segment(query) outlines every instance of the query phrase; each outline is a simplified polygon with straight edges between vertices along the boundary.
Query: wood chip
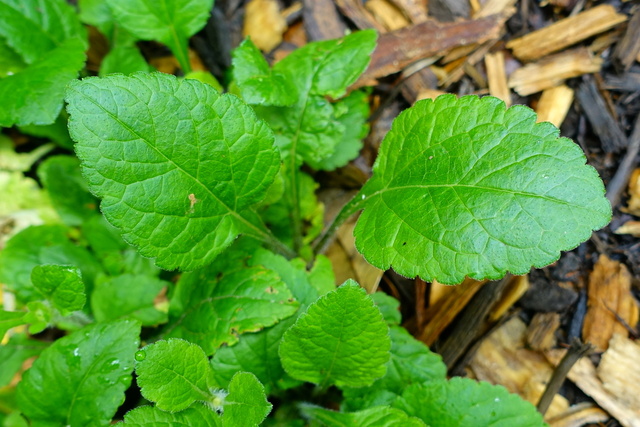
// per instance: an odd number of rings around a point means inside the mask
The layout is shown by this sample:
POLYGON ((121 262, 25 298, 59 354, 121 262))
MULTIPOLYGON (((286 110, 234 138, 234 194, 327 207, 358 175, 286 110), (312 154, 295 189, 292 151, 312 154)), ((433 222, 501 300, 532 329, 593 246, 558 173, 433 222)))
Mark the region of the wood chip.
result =
POLYGON ((611 417, 607 413, 595 405, 589 402, 583 402, 578 404, 574 405, 569 408, 565 412, 546 420, 549 423, 550 427, 582 427, 588 424, 597 423, 603 423, 611 417))
POLYGON ((602 65, 603 61, 600 57, 595 57, 585 48, 576 48, 578 49, 569 50, 543 59, 535 63, 532 63, 520 68, 512 73, 509 80, 509 86, 522 96, 526 96, 535 93, 563 84, 566 79, 579 76, 585 74, 598 72, 602 65))
POLYGON ((624 335, 615 334, 610 341, 608 350, 603 354, 597 369, 597 373, 604 387, 609 393, 617 398, 619 402, 625 405, 630 409, 634 411, 640 411, 640 366, 637 361, 640 361, 640 345, 630 340, 624 335))
POLYGON ((640 55, 640 9, 637 9, 629 22, 625 33, 623 37, 619 42, 616 47, 613 54, 613 58, 615 62, 622 70, 627 71, 640 55))
POLYGON ((499 300, 492 309, 489 316, 489 322, 496 322, 506 314, 509 309, 523 296, 530 287, 527 274, 522 276, 512 276, 501 296, 499 300))
POLYGON ((485 17, 497 14, 508 12, 512 9, 514 9, 511 13, 515 12, 515 8, 516 0, 488 0, 472 15, 474 19, 485 17))
POLYGON ((627 234, 631 235, 635 237, 640 237, 640 221, 627 221, 621 226, 617 228, 614 232, 616 234, 627 234))
POLYGON ((538 59, 551 53, 556 52, 609 29, 627 20, 626 15, 617 13, 615 8, 611 5, 600 5, 578 14, 561 20, 549 26, 508 42, 506 46, 511 49, 516 57, 524 61, 530 61, 538 59))
POLYGON ((428 17, 425 5, 427 4, 421 0, 391 0, 399 9, 403 11, 406 16, 410 19, 412 23, 419 23, 427 21, 428 17))
MULTIPOLYGON (((553 372, 553 367, 542 354, 526 348, 525 341, 527 327, 521 319, 513 317, 492 333, 481 344, 469 365, 474 376, 478 379, 505 386, 510 392, 518 394, 535 405, 544 391, 546 384, 553 372)), ((568 401, 560 395, 555 395, 546 417, 552 417, 565 412, 569 406, 568 401)))
POLYGON ((560 314, 551 312, 549 313, 535 313, 527 330, 526 340, 531 349, 539 351, 546 351, 556 346, 557 339, 555 335, 560 325, 560 314))
POLYGON ((336 4, 342 13, 347 17, 360 29, 364 29, 373 28, 382 33, 387 32, 384 26, 376 21, 376 20, 364 6, 361 0, 335 0, 336 4))
POLYGON ((609 341, 614 334, 628 334, 625 324, 634 327, 638 321, 638 306, 631 292, 631 275, 624 264, 610 259, 605 255, 601 255, 589 276, 587 310, 582 331, 584 341, 592 343, 599 352, 607 349, 609 341))
POLYGON ((395 30, 409 26, 410 22, 397 7, 386 0, 370 0, 365 3, 365 7, 370 11, 377 21, 381 24, 388 30, 395 30))
POLYGON ((333 0, 303 0, 303 19, 307 34, 310 41, 315 41, 339 38, 345 35, 347 28, 337 11, 333 0))
POLYGON ((283 34, 287 28, 286 21, 279 10, 278 2, 275 0, 251 0, 246 5, 245 19, 243 29, 243 36, 251 38, 255 45, 264 52, 270 52, 282 42, 283 34))
POLYGON ((574 100, 574 90, 565 85, 560 85, 543 91, 536 107, 538 122, 542 122, 547 121, 553 123, 556 127, 560 127, 564 120, 574 100))
POLYGON ((396 73, 412 63, 422 59, 443 54, 455 47, 499 38, 500 33, 506 17, 500 15, 475 20, 450 23, 441 23, 434 21, 429 21, 384 34, 379 37, 377 46, 372 56, 371 62, 368 68, 355 85, 357 87, 361 86, 362 82, 396 73))
POLYGON ((501 50, 494 53, 490 53, 485 56, 485 63, 487 74, 488 85, 490 94, 504 101, 508 108, 511 104, 511 93, 507 81, 505 66, 504 54, 501 50))
MULTIPOLYGON (((621 402, 606 389, 598 377, 595 366, 589 359, 582 357, 572 368, 567 377, 584 393, 594 399, 599 406, 605 410, 619 422, 624 427, 640 427, 640 410, 633 410, 621 402)), ((552 350, 544 354, 552 364, 557 365, 563 357, 566 350, 552 350)))
POLYGON ((622 209, 623 211, 631 214, 636 216, 640 216, 640 168, 633 169, 633 171, 629 180, 628 188, 628 192, 630 197, 627 203, 627 207, 622 209))
POLYGON ((443 295, 438 298, 437 302, 430 305, 425 312, 424 318, 426 322, 423 329, 418 335, 419 339, 429 346, 433 344, 442 332, 466 306, 467 304, 482 286, 485 282, 476 281, 468 278, 462 284, 455 286, 448 286, 446 288, 441 288, 443 295))

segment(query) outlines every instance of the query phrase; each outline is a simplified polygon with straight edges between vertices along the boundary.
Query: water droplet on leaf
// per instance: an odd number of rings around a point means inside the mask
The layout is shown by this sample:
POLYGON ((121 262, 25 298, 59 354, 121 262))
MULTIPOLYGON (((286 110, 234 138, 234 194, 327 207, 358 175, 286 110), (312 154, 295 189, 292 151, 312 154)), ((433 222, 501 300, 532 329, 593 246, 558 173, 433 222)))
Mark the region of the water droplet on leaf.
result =
POLYGON ((135 352, 135 360, 140 362, 141 361, 145 360, 146 356, 146 352, 142 350, 135 352))

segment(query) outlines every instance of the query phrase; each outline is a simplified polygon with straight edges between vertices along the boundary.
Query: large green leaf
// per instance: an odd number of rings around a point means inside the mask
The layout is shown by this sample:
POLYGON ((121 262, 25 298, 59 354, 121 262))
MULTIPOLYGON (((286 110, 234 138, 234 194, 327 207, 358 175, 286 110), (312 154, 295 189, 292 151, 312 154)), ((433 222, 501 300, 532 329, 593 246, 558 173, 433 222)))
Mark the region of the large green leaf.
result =
POLYGON ((284 335, 280 345, 279 352, 285 371, 294 378, 317 384, 323 387, 334 384, 340 387, 360 387, 369 385, 385 374, 389 354, 390 342, 387 327, 380 312, 359 285, 350 279, 338 289, 323 296, 310 306, 306 313, 300 316, 297 321, 284 335))
POLYGON ((279 157, 270 130, 236 96, 220 95, 210 86, 194 80, 181 80, 166 74, 155 73, 85 79, 71 84, 68 94, 71 136, 77 141, 76 148, 91 190, 103 199, 101 207, 106 219, 122 231, 124 239, 137 246, 144 256, 155 257, 158 266, 168 269, 178 268, 189 270, 208 264, 242 232, 264 240, 269 237, 250 207, 264 197, 279 168, 279 157))
POLYGON ((34 422, 46 425, 107 425, 124 399, 124 392, 130 386, 134 360, 134 354, 139 344, 140 324, 129 320, 91 325, 57 341, 44 351, 25 374, 17 389, 17 399, 20 410, 34 422))
MULTIPOLYGON (((5 344, 0 345, 0 388, 9 384, 13 377, 21 368, 23 364, 28 358, 39 355, 48 345, 47 343, 29 338, 26 334, 13 334, 5 344)), ((0 312, 0 335, 4 336, 2 317, 4 312, 0 312)), ((23 315, 25 313, 18 313, 23 315)))
POLYGON ((453 284, 461 282, 465 276, 477 279, 497 279, 509 271, 515 274, 525 274, 532 266, 541 267, 558 259, 561 250, 571 250, 590 236, 592 231, 605 226, 611 218, 611 208, 604 196, 604 187, 595 169, 585 164, 585 158, 579 146, 565 138, 558 138, 558 130, 549 123, 536 123, 535 113, 522 105, 506 109, 504 103, 493 97, 478 98, 473 96, 458 99, 452 95, 445 95, 434 100, 421 101, 398 117, 383 142, 370 179, 356 197, 355 206, 365 208, 355 228, 356 247, 372 265, 382 269, 392 268, 402 275, 453 284))
POLYGON ((126 30, 143 40, 157 40, 169 46, 180 63, 185 73, 190 71, 187 47, 188 39, 205 25, 214 0, 161 0, 157 2, 150 2, 146 0, 106 0, 118 24, 122 25, 126 30))
POLYGON ((537 412, 534 406, 517 395, 509 393, 503 386, 495 386, 485 382, 477 382, 471 379, 457 377, 447 381, 438 381, 421 384, 414 384, 406 387, 401 398, 393 405, 407 413, 421 419, 429 425, 441 427, 464 427, 468 426, 481 427, 542 427, 546 425, 541 414, 537 412))
POLYGON ((393 427, 425 427, 425 423, 419 419, 408 415, 404 412, 398 409, 385 406, 377 406, 369 408, 356 412, 347 413, 337 412, 313 405, 307 404, 300 405, 302 414, 306 417, 316 422, 319 426, 334 427, 374 427, 378 426, 393 427))
POLYGON ((220 416, 216 412, 205 406, 196 404, 185 410, 174 413, 166 412, 151 406, 144 406, 138 407, 127 413, 124 418, 124 426, 146 427, 169 426, 200 427, 217 427, 221 426, 222 421, 220 416))
POLYGON ((170 339, 166 341, 159 341, 143 348, 135 354, 137 381, 143 395, 147 399, 154 402, 159 409, 172 412, 181 411, 189 407, 196 401, 211 402, 214 398, 210 391, 212 383, 212 371, 207 358, 203 351, 199 346, 180 339, 170 339))
POLYGON ((6 73, 7 77, 0 80, 0 97, 3 101, 3 107, 0 111, 0 126, 4 126, 53 123, 61 108, 66 84, 77 76, 84 63, 84 51, 87 47, 86 33, 72 7, 63 0, 35 0, 31 1, 13 0, 0 0, 0 44, 4 45, 0 51, 11 51, 14 56, 23 62, 24 68, 14 67, 12 73, 6 73))

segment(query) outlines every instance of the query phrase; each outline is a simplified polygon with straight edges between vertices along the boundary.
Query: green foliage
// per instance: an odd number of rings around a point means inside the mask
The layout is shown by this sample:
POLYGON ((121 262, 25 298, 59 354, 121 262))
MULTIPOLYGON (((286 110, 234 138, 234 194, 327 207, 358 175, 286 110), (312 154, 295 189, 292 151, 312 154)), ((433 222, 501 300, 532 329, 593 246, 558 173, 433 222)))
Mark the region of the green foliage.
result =
POLYGON ((0 387, 0 423, 13 426, 106 425, 121 421, 123 425, 246 426, 544 426, 534 407, 503 388, 460 378, 448 380, 442 359, 404 330, 398 301, 380 292, 370 296, 352 279, 336 289, 332 263, 321 254, 339 226, 362 209, 355 231, 357 249, 375 266, 446 283, 458 283, 465 277, 494 278, 550 263, 608 221, 611 212, 595 170, 586 165, 580 149, 549 124, 535 124, 535 114, 522 106, 508 109, 495 98, 445 96, 419 103, 400 114, 383 142, 370 180, 325 229, 323 205, 317 200, 317 170, 335 170, 355 158, 368 131, 369 91, 349 89, 368 65, 377 38, 374 30, 355 32, 340 39, 310 43, 271 66, 249 39, 234 50, 228 91, 209 72, 189 72, 188 41, 207 21, 213 0, 78 0, 79 14, 63 0, 30 1, 0 0, 0 98, 6 102, 0 113, 0 126, 18 126, 0 137, 0 276, 3 294, 0 309, 0 387), (152 39, 168 45, 179 61, 186 78, 151 72, 136 43, 152 39), (75 80, 84 60, 87 33, 80 22, 96 27, 107 39, 109 51, 98 68, 82 72, 102 76, 75 80), (16 148, 21 132, 46 140, 31 152, 16 148), (50 141, 77 154, 53 155, 50 141), (143 401, 131 387, 134 365, 143 401), (67 112, 60 112, 66 86, 67 112))

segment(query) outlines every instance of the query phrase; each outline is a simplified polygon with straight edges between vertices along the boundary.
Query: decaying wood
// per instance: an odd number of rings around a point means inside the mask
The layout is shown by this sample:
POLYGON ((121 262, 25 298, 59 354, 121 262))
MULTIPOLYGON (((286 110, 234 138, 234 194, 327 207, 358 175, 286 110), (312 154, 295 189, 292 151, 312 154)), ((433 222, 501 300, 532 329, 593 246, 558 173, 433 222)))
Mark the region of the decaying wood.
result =
POLYGON ((630 20, 624 35, 615 48, 613 56, 614 61, 623 71, 628 71, 633 63, 640 54, 640 9, 636 9, 636 11, 630 20))
POLYGON ((597 373, 604 387, 609 393, 617 398, 619 402, 625 405, 630 409, 636 411, 640 411, 640 366, 638 362, 640 361, 640 346, 623 335, 616 334, 611 339, 608 350, 603 354, 600 362, 597 368, 597 373))
POLYGON ((565 85, 560 85, 543 91, 536 107, 536 110, 539 122, 547 121, 553 123, 556 127, 560 127, 564 120, 574 100, 574 90, 565 85))
POLYGON ((395 30, 409 26, 410 22, 397 7, 386 0, 370 0, 365 3, 365 6, 377 20, 380 23, 388 30, 395 30))
POLYGON ((640 150, 640 114, 635 121, 633 132, 627 145, 627 151, 614 176, 609 183, 607 187, 607 197, 613 207, 618 205, 624 187, 629 183, 631 198, 629 202, 629 210, 640 213, 640 183, 635 175, 637 179, 630 179, 632 173, 638 162, 637 157, 640 150))
POLYGON ((287 27, 285 19, 280 12, 277 0, 251 0, 246 6, 245 19, 243 29, 243 34, 245 37, 249 36, 256 46, 264 52, 270 52, 282 42, 282 36, 287 27))
MULTIPOLYGON (((433 344, 442 332, 466 306, 467 304, 482 286, 485 282, 476 281, 472 279, 466 279, 463 283, 457 286, 448 286, 443 289, 443 296, 435 299, 431 297, 431 304, 424 314, 425 325, 418 325, 419 328, 424 327, 418 335, 418 339, 429 346, 433 344)), ((432 290, 439 287, 432 285, 432 290)))
POLYGON ((442 87, 446 87, 460 80, 464 76, 467 65, 474 65, 483 59, 488 52, 493 48, 497 41, 493 39, 475 47, 477 48, 465 58, 461 58, 446 65, 445 72, 438 84, 442 87))
POLYGON ((529 326, 528 325, 526 340, 531 349, 539 351, 546 351, 556 346, 557 339, 555 335, 560 325, 560 315, 557 313, 551 312, 549 313, 536 313, 533 317, 529 326))
MULTIPOLYGON (((628 181, 628 192, 630 197, 627 203, 627 208, 621 208, 622 211, 630 213, 636 216, 640 216, 640 168, 633 170, 628 181)), ((638 132, 640 135, 640 130, 638 132)))
POLYGON ((582 331, 584 340, 594 345, 599 352, 607 349, 609 341, 614 334, 628 334, 625 325, 635 325, 638 321, 638 306, 631 292, 631 275, 624 264, 610 259, 605 255, 601 255, 589 276, 588 291, 588 309, 585 318, 582 331))
POLYGON ((630 71, 621 76, 611 75, 607 75, 602 86, 606 89, 624 91, 633 92, 640 91, 640 73, 631 71, 630 71))
MULTIPOLYGON (((525 339, 527 326, 522 320, 514 316, 500 327, 491 333, 480 345, 469 365, 471 372, 475 378, 495 384, 500 384, 506 387, 510 392, 518 394, 531 403, 537 404, 553 371, 553 367, 542 354, 527 348, 525 344, 525 339)), ((560 395, 555 395, 548 412, 548 418, 564 413, 569 407, 568 401, 560 395)))
POLYGON ((496 322, 506 314, 513 306, 526 292, 530 287, 528 275, 524 275, 520 276, 512 276, 506 287, 502 293, 500 298, 492 308, 489 317, 489 322, 496 322))
POLYGON ((427 12, 425 7, 425 3, 420 0, 389 0, 393 3, 410 19, 412 23, 419 23, 424 22, 428 20, 427 12))
POLYGON ((508 42, 507 47, 512 49, 515 56, 524 61, 532 61, 543 57, 551 53, 556 52, 609 29, 627 20, 626 15, 617 13, 614 7, 610 5, 600 5, 571 17, 566 18, 544 28, 508 42))
POLYGON ((303 5, 303 19, 309 40, 314 41, 339 38, 345 35, 347 27, 343 22, 337 11, 333 0, 304 0, 303 5))
POLYGON ((582 427, 588 424, 595 423, 603 423, 610 418, 608 414, 595 405, 589 402, 583 402, 578 404, 574 405, 569 408, 565 412, 546 420, 549 423, 550 427, 582 427))
MULTIPOLYGON (((582 358, 576 363, 567 376, 582 392, 594 399, 599 406, 605 410, 612 416, 624 427, 640 427, 640 410, 631 409, 621 402, 606 389, 598 377, 595 366, 588 358, 582 358)), ((557 365, 563 357, 566 350, 552 350, 544 354, 552 364, 557 365)))
POLYGON ((384 34, 379 37, 377 46, 373 54, 369 67, 356 83, 356 87, 362 86, 362 82, 396 73, 412 63, 421 59, 442 54, 455 47, 472 43, 482 43, 488 40, 498 38, 505 19, 503 15, 496 15, 476 20, 451 23, 441 23, 434 21, 429 21, 384 34))
POLYGON ((336 4, 342 13, 347 17, 360 29, 364 29, 373 28, 380 32, 385 32, 386 30, 382 24, 378 23, 368 10, 364 6, 362 2, 358 0, 335 0, 336 4))
POLYGON ((603 148, 605 152, 617 152, 624 148, 627 143, 627 139, 625 135, 618 125, 618 121, 614 118, 594 79, 589 76, 584 76, 584 80, 577 91, 576 96, 595 133, 599 136, 603 148))
POLYGON ((512 73, 509 80, 509 86, 522 96, 526 96, 535 93, 563 84, 566 79, 586 74, 598 72, 602 66, 603 60, 598 57, 594 57, 589 50, 583 47, 567 51, 547 57, 535 63, 532 63, 520 68, 512 73))
POLYGON ((501 50, 494 53, 490 53, 485 56, 485 63, 487 74, 488 85, 490 94, 504 101, 507 106, 511 106, 511 93, 508 86, 505 68, 504 54, 501 50))
POLYGON ((475 19, 489 16, 502 13, 508 13, 512 14, 516 10, 514 8, 517 0, 488 0, 483 3, 479 9, 472 14, 473 18, 475 19), (509 12, 511 8, 515 10, 512 12, 509 12))
POLYGON ((488 329, 487 317, 492 308, 500 298, 503 292, 511 280, 512 276, 508 276, 499 281, 487 283, 479 291, 469 303, 461 314, 456 320, 449 335, 438 347, 438 352, 442 357, 443 361, 448 368, 452 368, 473 343, 488 329))

